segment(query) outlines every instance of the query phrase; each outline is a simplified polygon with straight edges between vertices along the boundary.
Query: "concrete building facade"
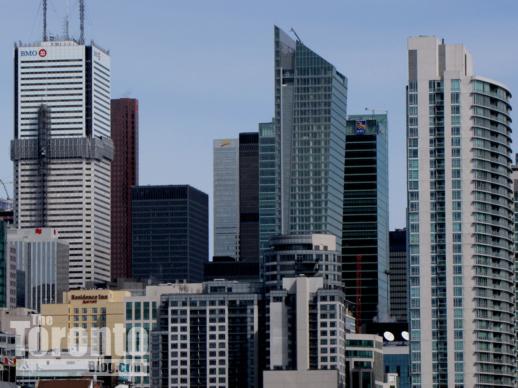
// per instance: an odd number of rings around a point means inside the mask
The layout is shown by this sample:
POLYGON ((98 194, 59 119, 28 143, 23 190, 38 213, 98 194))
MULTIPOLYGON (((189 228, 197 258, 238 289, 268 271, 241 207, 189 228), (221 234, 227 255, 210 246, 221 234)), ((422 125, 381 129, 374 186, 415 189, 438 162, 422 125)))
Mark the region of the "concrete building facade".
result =
POLYGON ((72 40, 58 40, 16 44, 14 55, 15 80, 14 125, 14 139, 11 145, 11 158, 14 164, 15 223, 17 228, 53 227, 58 229, 62 238, 68 242, 70 251, 69 282, 71 288, 102 285, 110 280, 110 194, 111 162, 113 155, 110 126, 111 73, 109 52, 95 45, 85 45, 72 40))
POLYGON ((59 239, 59 234, 56 228, 36 228, 32 229, 11 229, 8 233, 8 242, 16 248, 16 307, 23 307, 39 312, 42 304, 62 303, 63 293, 69 289, 69 248, 67 242, 59 239))
POLYGON ((244 387, 257 388, 261 387, 260 360, 261 347, 259 313, 261 301, 260 287, 259 283, 243 283, 224 281, 203 282, 203 289, 193 293, 170 293, 162 297, 158 318, 159 322, 157 330, 152 333, 151 358, 152 368, 151 385, 165 387, 185 387, 200 388, 204 387, 233 388, 244 387))
POLYGON ((266 365, 264 373, 264 386, 269 388, 291 386, 309 387, 310 382, 315 382, 317 377, 322 379, 323 386, 345 387, 346 369, 345 361, 346 315, 345 302, 343 292, 339 290, 324 289, 324 281, 322 277, 309 278, 301 276, 292 278, 288 277, 283 278, 281 289, 270 292, 267 309, 267 330, 266 334, 268 342, 266 365))
POLYGON ((501 83, 475 75, 470 53, 462 46, 446 44, 434 37, 411 37, 408 43, 409 77, 407 89, 407 118, 409 313, 412 387, 513 387, 516 369, 514 319, 515 277, 514 234, 511 165, 510 91, 501 83))

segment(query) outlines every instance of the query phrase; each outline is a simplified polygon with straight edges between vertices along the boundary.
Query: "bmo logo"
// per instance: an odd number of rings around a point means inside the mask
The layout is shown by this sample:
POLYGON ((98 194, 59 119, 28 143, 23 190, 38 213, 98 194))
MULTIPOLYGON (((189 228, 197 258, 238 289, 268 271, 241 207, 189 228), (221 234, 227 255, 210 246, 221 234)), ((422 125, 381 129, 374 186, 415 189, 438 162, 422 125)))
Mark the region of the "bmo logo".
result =
POLYGON ((23 57, 32 57, 37 56, 38 52, 35 50, 21 50, 20 52, 20 56, 23 57))
POLYGON ((21 50, 20 52, 20 56, 23 57, 34 57, 38 56, 43 58, 47 56, 47 50, 43 48, 42 48, 38 50, 21 50))

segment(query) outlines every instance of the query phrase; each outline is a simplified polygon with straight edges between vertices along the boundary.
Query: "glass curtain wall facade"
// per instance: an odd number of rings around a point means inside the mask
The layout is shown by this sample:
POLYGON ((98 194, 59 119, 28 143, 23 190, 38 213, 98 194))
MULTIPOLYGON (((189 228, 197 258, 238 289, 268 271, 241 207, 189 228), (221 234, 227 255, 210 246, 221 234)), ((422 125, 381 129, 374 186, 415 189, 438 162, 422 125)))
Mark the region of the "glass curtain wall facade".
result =
POLYGON ((387 321, 389 314, 388 264, 389 247, 388 242, 388 222, 388 127, 386 114, 369 114, 367 115, 352 115, 348 117, 346 129, 343 213, 342 270, 346 297, 355 308, 355 315, 357 327, 374 320, 387 321))
POLYGON ((188 185, 172 185, 170 186, 140 186, 132 188, 132 272, 135 279, 145 281, 149 279, 161 282, 174 282, 178 280, 186 280, 190 282, 202 281, 203 277, 203 265, 208 259, 208 195, 188 185))
POLYGON ((277 218, 273 224, 276 230, 268 236, 263 234, 260 238, 263 244, 273 234, 295 234, 328 233, 336 236, 340 246, 342 233, 343 189, 343 168, 345 144, 345 130, 347 95, 347 79, 331 64, 310 49, 299 40, 295 41, 279 28, 275 26, 274 31, 275 59, 275 115, 273 123, 275 135, 275 165, 276 169, 274 190, 276 203, 271 208, 271 216, 277 218))
POLYGON ((214 230, 214 256, 227 256, 239 260, 239 235, 240 219, 239 214, 240 210, 239 187, 239 143, 238 139, 218 139, 213 141, 213 175, 214 181, 213 186, 214 230))
POLYGON ((499 83, 474 75, 470 55, 462 45, 447 45, 433 37, 418 37, 409 39, 409 82, 407 88, 408 224, 409 270, 409 314, 412 387, 512 387, 514 383, 515 360, 514 347, 514 235, 511 166, 510 91, 499 83))
POLYGON ((259 156, 259 136, 258 132, 239 133, 239 257, 240 261, 253 262, 258 262, 259 258, 259 156))
POLYGON ((278 181, 278 176, 277 161, 279 153, 277 151, 278 147, 273 122, 268 122, 264 123, 259 123, 259 236, 260 252, 261 258, 265 251, 269 246, 269 238, 280 233, 280 195, 278 181))

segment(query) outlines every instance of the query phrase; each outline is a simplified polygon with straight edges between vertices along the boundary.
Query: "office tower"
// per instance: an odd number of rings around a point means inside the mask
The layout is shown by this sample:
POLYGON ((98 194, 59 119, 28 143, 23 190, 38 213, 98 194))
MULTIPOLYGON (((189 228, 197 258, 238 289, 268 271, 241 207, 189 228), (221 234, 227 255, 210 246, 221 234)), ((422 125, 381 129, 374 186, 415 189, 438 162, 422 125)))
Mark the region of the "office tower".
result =
POLYGON ((264 387, 268 388, 289 386, 298 387, 345 387, 345 325, 346 315, 343 292, 339 290, 324 289, 323 277, 308 278, 304 277, 285 277, 282 281, 282 287, 275 291, 270 292, 268 302, 267 334, 269 346, 267 350, 267 362, 264 374, 264 387))
POLYGON ((131 188, 138 185, 138 163, 139 159, 138 144, 138 100, 127 98, 111 99, 111 131, 114 148, 114 155, 111 167, 111 248, 111 273, 112 279, 131 277, 131 188))
POLYGON ((259 262, 259 136, 258 132, 239 133, 239 219, 239 255, 240 261, 259 262))
POLYGON ((386 321, 389 315, 388 260, 389 249, 388 238, 389 229, 388 198, 388 127, 386 114, 349 115, 346 126, 343 214, 342 261, 343 279, 346 297, 354 305, 357 328, 373 320, 386 321))
POLYGON ((389 266, 390 314, 392 318, 399 322, 408 322, 407 317, 407 276, 408 268, 407 257, 406 238, 407 232, 406 228, 402 229, 398 229, 389 232, 389 266))
POLYGON ((113 146, 110 137, 110 53, 95 45, 85 45, 72 40, 57 40, 26 44, 18 43, 15 48, 15 74, 14 139, 11 145, 11 158, 14 163, 15 199, 14 210, 17 227, 22 229, 42 227, 52 227, 58 229, 61 237, 68 243, 70 248, 69 283, 71 288, 101 285, 110 280, 110 165, 113 154, 113 146))
POLYGON ((5 221, 0 219, 0 307, 8 308, 12 308, 16 307, 16 252, 15 247, 9 245, 7 237, 8 231, 8 223, 5 221))
POLYGON ((240 210, 239 199, 239 141, 236 139, 222 139, 213 141, 213 182, 214 236, 214 256, 225 256, 239 259, 239 214, 240 210))
POLYGON ((259 262, 259 171, 258 148, 259 136, 257 132, 239 133, 239 139, 222 139, 214 141, 214 199, 214 257, 230 257, 240 261, 259 262))
MULTIPOLYGON (((347 79, 331 64, 311 50, 299 40, 294 41, 282 30, 275 26, 274 31, 275 57, 275 115, 273 123, 274 134, 269 134, 266 128, 262 128, 260 152, 264 152, 264 138, 266 134, 275 136, 275 143, 271 150, 275 153, 271 163, 276 170, 271 187, 272 195, 267 199, 260 198, 261 223, 268 221, 272 227, 268 229, 261 227, 260 239, 264 249, 265 243, 271 236, 279 234, 334 234, 337 238, 337 245, 341 250, 343 201, 343 182, 347 93, 347 79)), ((265 160, 262 155, 259 161, 262 169, 265 160)))
POLYGON ((64 241, 59 239, 59 234, 56 228, 37 228, 33 229, 12 229, 8 231, 8 243, 14 246, 16 250, 16 307, 25 307, 39 312, 41 304, 52 303, 61 303, 63 292, 68 291, 69 257, 69 251, 68 244, 64 241))
POLYGON ((283 278, 288 277, 304 276, 313 277, 322 277, 324 286, 328 288, 342 289, 341 268, 341 257, 337 249, 336 237, 334 235, 312 234, 314 235, 282 235, 270 238, 270 248, 265 251, 263 259, 262 277, 266 290, 282 289, 283 285, 283 278))
POLYGON ((177 280, 185 280, 189 282, 201 281, 203 277, 203 265, 208 259, 208 195, 188 185, 171 185, 169 186, 141 186, 132 188, 132 269, 133 277, 139 280, 149 280, 163 282, 173 282, 177 280))
POLYGON ((413 387, 512 387, 514 383, 515 363, 514 306, 515 274, 513 209, 511 176, 510 91, 500 83, 474 75, 471 56, 462 45, 448 45, 433 37, 412 37, 408 43, 409 75, 407 90, 408 224, 410 349, 413 387))
POLYGON ((259 123, 259 231, 260 259, 269 245, 269 238, 280 233, 280 212, 278 191, 278 155, 275 131, 273 122, 267 122, 265 123, 259 123))
POLYGON ((220 387, 237 388, 244 387, 261 388, 260 363, 261 342, 260 337, 259 312, 261 304, 260 284, 223 281, 203 283, 201 292, 187 293, 170 293, 162 296, 159 312, 157 330, 152 333, 151 364, 151 387, 220 387))

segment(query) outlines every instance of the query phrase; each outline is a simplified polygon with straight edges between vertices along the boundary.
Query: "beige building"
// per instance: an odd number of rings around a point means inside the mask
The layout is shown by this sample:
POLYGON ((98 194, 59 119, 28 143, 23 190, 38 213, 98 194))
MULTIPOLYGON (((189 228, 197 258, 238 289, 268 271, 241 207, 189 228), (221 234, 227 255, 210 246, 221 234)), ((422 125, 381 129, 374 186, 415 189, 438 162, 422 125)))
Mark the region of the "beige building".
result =
POLYGON ((63 304, 50 304, 42 305, 41 313, 43 322, 42 331, 42 349, 47 345, 49 350, 74 353, 84 355, 110 355, 115 359, 123 356, 125 341, 124 331, 125 311, 124 299, 132 295, 129 291, 99 290, 76 290, 63 293, 63 304))

